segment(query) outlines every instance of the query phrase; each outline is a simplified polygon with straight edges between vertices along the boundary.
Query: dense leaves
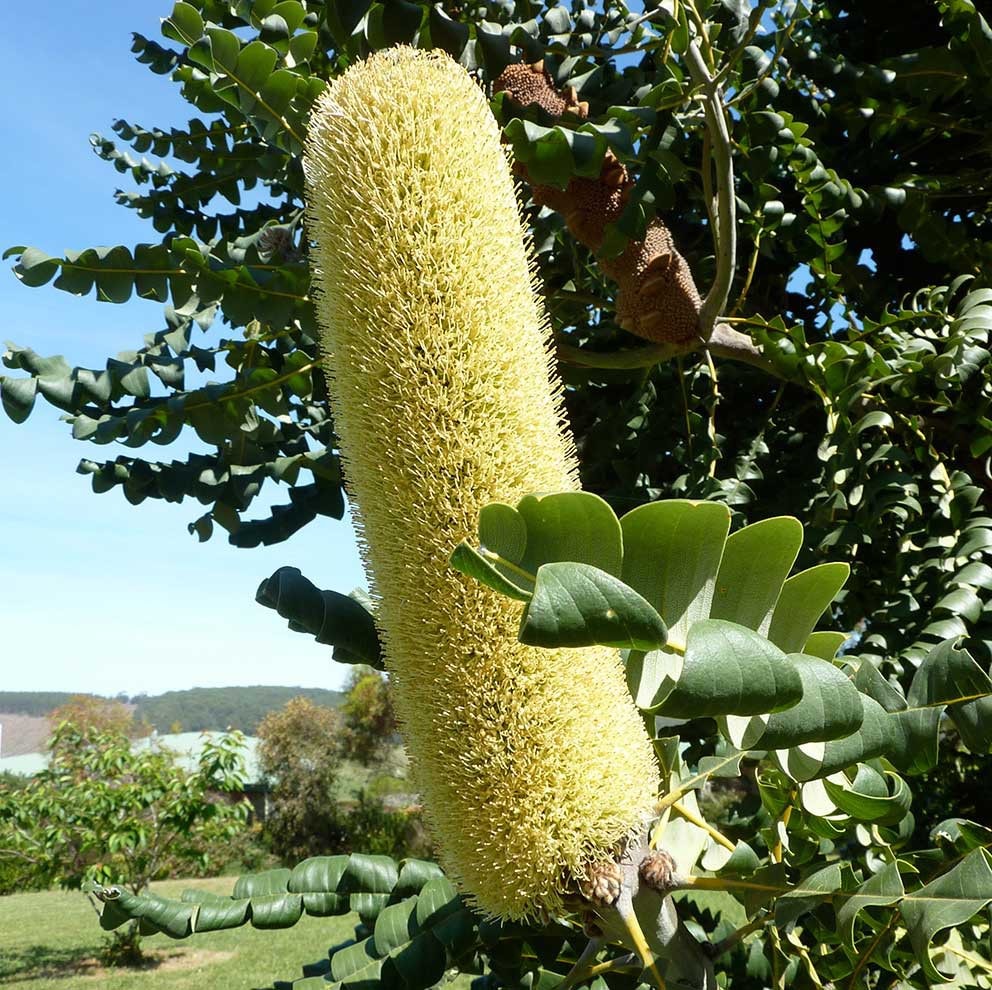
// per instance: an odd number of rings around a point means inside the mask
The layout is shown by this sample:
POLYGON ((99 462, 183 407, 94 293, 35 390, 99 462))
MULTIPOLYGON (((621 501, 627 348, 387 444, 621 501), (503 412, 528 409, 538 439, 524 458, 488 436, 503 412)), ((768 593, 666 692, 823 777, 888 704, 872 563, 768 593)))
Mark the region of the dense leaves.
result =
POLYGON ((0 858, 16 863, 26 881, 76 888, 84 881, 124 884, 135 895, 152 881, 190 863, 205 863, 210 842, 231 837, 243 828, 248 814, 248 803, 234 799, 245 783, 240 735, 231 733, 208 741, 202 748, 196 769, 190 772, 178 764, 175 754, 154 743, 134 746, 126 731, 80 726, 64 721, 57 726, 49 743, 50 763, 25 786, 0 790, 0 833, 4 836, 0 858))
MULTIPOLYGON (((131 918, 143 918, 147 928, 179 937, 198 931, 212 931, 251 923, 255 928, 290 927, 305 913, 321 917, 357 911, 365 924, 373 925, 382 910, 422 891, 425 885, 442 877, 440 869, 432 863, 409 859, 398 865, 388 857, 356 854, 308 858, 291 870, 287 868, 243 876, 236 883, 230 898, 198 890, 187 891, 179 903, 151 895, 133 896, 114 884, 95 888, 95 893, 106 905, 103 927, 114 928, 131 918)), ((446 901, 455 896, 449 886, 446 901)))
MULTIPOLYGON (((992 313, 988 120, 992 105, 992 29, 972 0, 907 0, 899 6, 834 1, 677 3, 642 12, 624 4, 460 3, 183 0, 164 12, 164 44, 136 35, 137 60, 178 84, 193 116, 184 129, 120 121, 92 146, 130 184, 116 199, 152 222, 147 245, 81 249, 58 257, 28 246, 11 249, 20 280, 116 303, 136 296, 166 307, 159 330, 97 369, 9 345, 0 399, 12 420, 26 421, 40 397, 67 415, 77 440, 132 450, 80 463, 98 493, 118 488, 129 501, 194 498, 207 509, 189 528, 203 540, 219 525, 239 547, 283 541, 319 515, 342 517, 341 473, 314 338, 299 156, 310 104, 329 78, 372 50, 403 42, 445 48, 488 86, 510 61, 542 59, 556 86, 574 87, 590 114, 556 118, 496 95, 492 108, 533 180, 559 187, 596 173, 609 148, 637 183, 603 250, 617 254, 660 210, 704 291, 714 274, 710 136, 689 67, 692 41, 720 81, 734 162, 740 255, 725 316, 760 347, 762 360, 739 364, 717 351, 660 364, 616 324, 616 288, 555 212, 526 207, 559 348, 585 488, 607 502, 571 515, 554 497, 496 509, 480 522, 480 544, 455 551, 458 568, 518 600, 533 641, 624 644, 632 687, 649 718, 685 719, 679 743, 657 741, 670 784, 660 837, 722 888, 684 891, 679 910, 724 948, 719 967, 732 986, 861 985, 879 976, 914 987, 943 974, 967 986, 983 979, 988 835, 972 824, 939 828, 930 853, 908 845, 914 827, 903 777, 935 766, 940 741, 988 752, 992 523, 986 509, 992 437, 988 367, 992 313), (182 460, 159 460, 138 449, 186 435, 198 448, 182 460), (269 481, 289 487, 289 502, 256 519, 250 511, 269 481), (708 805, 734 853, 691 820, 708 805)), ((284 570, 262 585, 258 599, 350 661, 378 662, 378 642, 365 607, 284 570)), ((481 956, 460 964, 486 985, 555 986, 575 954, 564 940, 479 926, 481 956)), ((343 959, 333 982, 411 980, 398 959, 420 959, 426 980, 455 957, 433 929, 401 945, 393 935, 418 915, 395 913, 398 922, 343 959)), ((600 955, 614 990, 640 978, 609 947, 600 955)), ((183 914, 155 915, 180 931, 183 914)))

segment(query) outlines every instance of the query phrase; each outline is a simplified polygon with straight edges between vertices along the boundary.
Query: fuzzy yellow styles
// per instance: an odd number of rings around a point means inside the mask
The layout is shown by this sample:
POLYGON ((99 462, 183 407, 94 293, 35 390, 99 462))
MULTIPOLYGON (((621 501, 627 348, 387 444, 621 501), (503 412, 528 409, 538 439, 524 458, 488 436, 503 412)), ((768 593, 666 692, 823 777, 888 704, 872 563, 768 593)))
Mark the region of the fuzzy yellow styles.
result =
POLYGON ((480 508, 494 500, 513 502, 526 493, 576 488, 575 453, 563 427, 560 385, 551 376, 548 325, 537 295, 509 168, 484 95, 460 66, 442 54, 394 48, 350 69, 330 87, 315 109, 305 156, 309 232, 317 245, 314 255, 319 320, 333 407, 356 523, 395 689, 396 706, 442 863, 487 912, 511 919, 562 908, 562 894, 645 821, 659 785, 650 745, 627 691, 617 655, 609 649, 545 651, 518 643, 519 606, 452 570, 446 561, 455 544, 475 532, 480 508))

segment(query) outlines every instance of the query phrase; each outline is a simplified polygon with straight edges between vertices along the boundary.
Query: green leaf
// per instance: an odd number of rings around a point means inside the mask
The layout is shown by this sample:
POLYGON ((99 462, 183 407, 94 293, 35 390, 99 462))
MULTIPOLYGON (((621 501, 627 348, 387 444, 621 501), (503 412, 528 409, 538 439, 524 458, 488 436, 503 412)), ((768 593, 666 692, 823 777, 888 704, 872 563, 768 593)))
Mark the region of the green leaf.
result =
POLYGON ((728 717, 725 728, 732 743, 740 748, 785 749, 804 743, 823 742, 848 736, 858 730, 864 718, 864 711, 858 691, 848 678, 830 662, 800 654, 790 654, 791 659, 802 682, 802 700, 788 710, 746 720, 728 717))
POLYGON ((944 709, 964 726, 962 737, 977 752, 984 752, 988 746, 989 725, 985 718, 992 686, 989 676, 977 666, 966 651, 960 650, 949 640, 933 648, 922 661, 913 678, 907 699, 885 681, 869 661, 861 661, 855 680, 858 689, 878 701, 888 713, 886 756, 899 771, 912 774, 924 772, 936 766, 938 758, 938 735, 941 715, 944 709))
POLYGON ((513 572, 507 567, 505 561, 488 553, 484 555, 469 545, 467 541, 462 541, 451 554, 449 564, 455 569, 503 595, 524 602, 529 602, 533 592, 533 583, 526 577, 514 574, 515 581, 506 575, 513 572))
POLYGON ((571 18, 567 7, 561 5, 557 5, 548 8, 545 13, 544 18, 544 22, 550 34, 555 35, 567 34, 571 29, 571 18))
POLYGON ((528 531, 527 524, 522 515, 511 506, 501 503, 492 503, 483 507, 479 515, 479 539, 482 546, 502 558, 517 563, 522 562, 527 549, 528 531))
POLYGON ((266 894, 252 896, 250 903, 250 921, 252 926, 259 929, 280 929, 294 926, 303 915, 303 903, 301 895, 285 893, 286 894, 266 894))
POLYGON ((855 948, 854 928, 859 912, 870 907, 885 907, 894 905, 904 897, 904 888, 898 862, 886 863, 875 874, 848 896, 847 900, 837 908, 837 926, 843 940, 852 952, 855 948))
POLYGON ((667 630, 659 615, 643 598, 611 574, 583 563, 557 562, 539 566, 533 597, 523 613, 519 640, 529 645, 545 647, 578 647, 599 644, 625 649, 650 650, 666 643, 667 630))
POLYGON ((0 400, 6 413, 13 422, 22 423, 26 421, 34 406, 38 385, 37 378, 11 378, 4 376, 0 376, 0 400))
POLYGON ((424 11, 424 6, 404 0, 386 0, 382 3, 373 4, 369 11, 366 32, 370 43, 374 49, 379 50, 401 44, 412 44, 419 29, 424 11))
POLYGON ((383 967, 383 960, 377 953, 373 937, 370 937, 354 945, 344 947, 333 953, 330 959, 331 968, 330 972, 332 979, 343 987, 366 987, 378 985, 383 967))
POLYGON ((281 868, 261 872, 257 874, 246 874, 239 877, 235 884, 233 896, 237 898, 246 897, 252 897, 275 894, 281 894, 287 892, 291 871, 285 868, 281 868))
POLYGON ((13 270, 18 279, 24 284, 30 287, 38 287, 46 284, 59 272, 60 264, 59 260, 33 247, 28 247, 21 252, 18 261, 13 270))
POLYGON ((803 528, 796 519, 789 517, 776 517, 747 526, 727 538, 709 617, 725 619, 767 634, 783 585, 802 545, 803 528))
POLYGON ((528 602, 533 591, 538 569, 544 564, 562 562, 585 564, 619 577, 623 551, 620 525, 608 504, 597 496, 581 492, 567 492, 543 496, 526 496, 514 507, 501 503, 488 504, 480 511, 479 530, 481 550, 476 551, 466 542, 456 548, 450 560, 452 566, 507 596, 528 602))
POLYGON ((354 598, 331 591, 320 591, 295 567, 281 567, 259 585, 256 595, 257 602, 276 611, 289 621, 289 628, 297 632, 304 632, 315 636, 317 643, 334 646, 333 658, 340 662, 366 664, 381 670, 383 666, 381 646, 372 616, 368 610, 354 598))
POLYGON ((712 619, 697 622, 690 628, 681 670, 676 676, 676 683, 657 708, 657 714, 674 718, 691 718, 725 715, 756 715, 791 707, 801 700, 803 685, 792 661, 781 650, 751 630, 727 621, 712 619))
POLYGON ((849 875, 849 868, 845 864, 833 863, 801 879, 794 889, 778 898, 775 907, 775 923, 779 928, 790 928, 803 915, 819 907, 825 899, 830 898, 844 887, 849 875))
POLYGON ((293 926, 304 913, 320 917, 357 911, 365 924, 373 925, 380 914, 392 904, 413 899, 430 888, 429 904, 434 904, 442 893, 453 898, 453 889, 435 864, 420 860, 406 859, 399 870, 391 857, 357 854, 309 858, 292 869, 277 869, 238 878, 231 898, 196 890, 185 891, 179 901, 148 894, 130 895, 115 887, 94 886, 94 893, 105 905, 103 925, 115 928, 131 919, 140 919, 152 931, 162 930, 176 938, 192 933, 237 927, 249 920, 255 928, 283 928, 293 926))
POLYGON ((849 637, 846 633, 834 631, 818 631, 810 634, 800 652, 827 660, 833 660, 849 637))
POLYGON ((503 130, 507 141, 512 145, 515 159, 527 167, 529 177, 533 182, 565 188, 573 176, 597 178, 610 143, 602 133, 589 127, 572 130, 559 126, 546 127, 523 118, 513 118, 503 130))
POLYGON ((162 898, 152 894, 134 895, 120 888, 106 888, 110 891, 116 891, 116 896, 109 895, 104 904, 113 903, 116 910, 111 912, 107 927, 118 927, 120 915, 146 922, 153 931, 159 931, 173 938, 180 939, 190 935, 194 908, 191 904, 162 898))
POLYGON ((929 980, 940 984, 944 979, 934 965, 930 955, 930 945, 934 937, 943 930, 963 925, 992 901, 992 856, 986 849, 976 849, 945 874, 906 896, 900 904, 900 911, 905 922, 915 954, 929 980))
POLYGON ((476 923, 472 914, 465 908, 451 883, 445 877, 437 877, 427 882, 420 892, 381 911, 375 921, 372 936, 359 943, 331 951, 330 975, 344 987, 365 987, 370 981, 405 987, 409 990, 423 990, 439 982, 452 962, 476 943, 476 923))
POLYGON ((825 563, 794 575, 785 581, 773 613, 767 637, 786 653, 801 652, 820 617, 834 599, 850 575, 850 567, 845 563, 825 563))
POLYGON ((625 663, 628 688, 636 706, 645 711, 654 711, 672 690, 682 669, 682 657, 671 651, 660 649, 649 651, 632 651, 626 656, 625 663))
POLYGON ((462 54, 469 40, 470 32, 468 26, 452 19, 439 7, 432 6, 428 12, 429 20, 429 29, 432 44, 456 58, 462 54))
MULTIPOLYGON (((241 926, 247 922, 250 902, 248 898, 239 899, 215 896, 204 896, 195 901, 197 906, 193 919, 193 932, 199 933, 224 930, 241 926)), ((192 900, 186 891, 181 900, 192 900)), ((197 891, 196 893, 205 894, 206 892, 197 891)))
POLYGON ((909 709, 924 706, 948 704, 947 714, 953 719, 966 746, 974 753, 986 753, 992 746, 992 679, 976 664, 967 651, 958 649, 953 640, 948 640, 934 648, 925 659, 914 676, 907 699, 909 709))
POLYGON ((943 704, 939 702, 930 706, 922 705, 908 711, 906 701, 899 692, 884 680, 870 662, 863 660, 853 681, 861 692, 879 703, 887 712, 884 729, 887 741, 885 756, 900 772, 915 774, 930 769, 937 764, 939 723, 943 704))
POLYGON ((171 15, 162 22, 162 32, 164 36, 186 46, 203 35, 204 29, 204 23, 200 14, 194 6, 181 0, 174 7, 171 15))
POLYGON ((959 854, 964 854, 976 848, 982 847, 992 849, 992 829, 974 822, 959 818, 951 818, 941 822, 932 829, 930 835, 931 841, 938 845, 950 844, 955 852, 959 854))
POLYGON ((566 561, 590 565, 620 578, 623 549, 621 526, 609 505, 596 495, 583 492, 568 492, 541 496, 525 496, 515 508, 527 528, 524 555, 518 559, 508 558, 533 574, 543 564, 566 561))
POLYGON ((621 579, 648 601, 658 611, 669 630, 670 642, 683 646, 692 623, 710 617, 710 608, 730 521, 730 510, 720 503, 667 500, 642 506, 624 515, 621 520, 624 553, 621 579))
POLYGON ((865 764, 861 764, 857 768, 852 780, 845 776, 841 782, 828 778, 823 781, 825 791, 838 809, 860 821, 894 825, 901 821, 908 811, 912 800, 912 794, 902 778, 889 770, 883 774, 865 764))
POLYGON ((825 742, 803 744, 774 754, 781 769, 792 779, 803 782, 827 776, 887 752, 892 744, 894 725, 885 710, 873 699, 863 694, 859 694, 863 715, 862 723, 856 732, 842 738, 825 742))

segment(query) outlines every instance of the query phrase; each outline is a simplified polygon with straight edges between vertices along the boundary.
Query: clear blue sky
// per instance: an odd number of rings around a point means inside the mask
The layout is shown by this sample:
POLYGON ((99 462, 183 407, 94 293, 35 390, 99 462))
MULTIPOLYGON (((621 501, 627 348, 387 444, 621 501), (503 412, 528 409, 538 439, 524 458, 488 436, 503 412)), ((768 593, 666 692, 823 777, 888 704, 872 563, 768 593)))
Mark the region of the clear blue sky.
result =
MULTIPOLYGON (((178 505, 149 501, 133 508, 117 490, 98 496, 74 469, 80 458, 111 459, 124 450, 73 441, 57 410, 40 400, 28 422, 17 427, 0 413, 0 690, 70 690, 112 694, 240 684, 282 684, 335 687, 348 671, 330 660, 330 650, 286 629, 283 619, 253 602, 258 582, 284 563, 297 566, 319 586, 347 591, 364 582, 350 524, 321 519, 278 547, 238 550, 228 545, 223 532, 201 545, 185 529, 204 509, 194 501, 178 505)), ((111 122, 120 117, 145 126, 176 126, 187 121, 187 106, 168 77, 154 76, 129 51, 132 30, 159 40, 159 20, 171 11, 171 0, 105 0, 98 4, 63 4, 42 30, 10 32, 0 42, 0 91, 4 92, 5 147, 0 159, 0 248, 25 243, 58 255, 65 249, 158 239, 150 224, 113 202, 113 192, 131 182, 94 154, 87 138, 93 130, 111 136, 111 122)), ((0 271, 0 339, 29 346, 44 355, 63 354, 70 364, 102 368, 106 357, 141 345, 143 334, 163 327, 159 305, 138 299, 120 307, 46 288, 30 289, 18 284, 7 262, 0 271)), ((172 458, 171 448, 148 448, 149 456, 172 458)), ((272 488, 273 501, 286 501, 286 488, 272 488)))

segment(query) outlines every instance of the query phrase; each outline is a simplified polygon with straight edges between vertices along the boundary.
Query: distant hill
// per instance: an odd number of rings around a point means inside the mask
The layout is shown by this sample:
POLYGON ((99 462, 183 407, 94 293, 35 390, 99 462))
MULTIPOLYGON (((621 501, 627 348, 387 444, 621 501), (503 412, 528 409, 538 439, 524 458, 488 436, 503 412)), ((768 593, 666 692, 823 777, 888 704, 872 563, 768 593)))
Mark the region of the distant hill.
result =
POLYGON ((136 705, 135 717, 140 721, 146 721, 162 732, 172 731, 173 723, 178 723, 183 731, 236 728, 248 734, 254 734, 265 714, 283 707, 290 699, 303 695, 319 706, 336 707, 343 701, 343 694, 337 691, 321 689, 275 686, 250 686, 246 687, 202 688, 168 692, 157 696, 139 696, 131 699, 136 705))
POLYGON ((0 691, 0 712, 15 714, 35 716, 44 716, 76 695, 71 692, 14 692, 0 691))
MULTIPOLYGON (((337 708, 343 699, 342 691, 284 686, 236 686, 221 688, 195 688, 153 696, 141 695, 130 698, 118 694, 117 699, 134 705, 136 721, 147 721, 162 733, 170 732, 176 724, 184 731, 239 729, 248 734, 254 734, 259 724, 268 712, 281 708, 290 699, 301 695, 320 705, 337 708)), ((0 712, 43 717, 75 695, 71 692, 0 692, 0 712)))

